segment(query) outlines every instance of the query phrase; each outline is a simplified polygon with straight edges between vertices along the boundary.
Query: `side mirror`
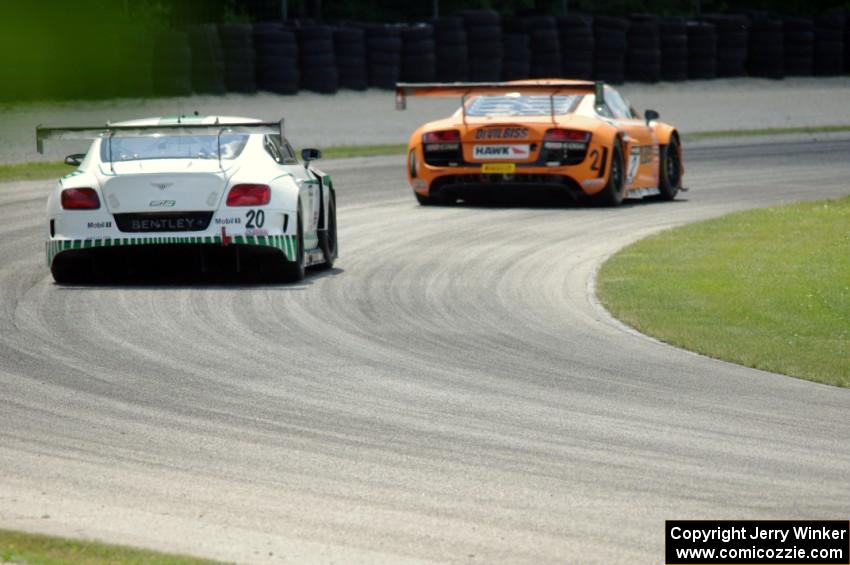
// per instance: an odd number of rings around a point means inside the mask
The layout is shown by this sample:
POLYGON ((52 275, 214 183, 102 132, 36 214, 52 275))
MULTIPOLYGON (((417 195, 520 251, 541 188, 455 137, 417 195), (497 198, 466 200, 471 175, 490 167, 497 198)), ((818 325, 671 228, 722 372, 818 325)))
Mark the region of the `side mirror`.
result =
POLYGON ((657 120, 660 116, 660 115, 657 111, 649 109, 645 111, 644 116, 648 126, 650 121, 652 121, 657 120))
POLYGON ((320 159, 322 156, 320 149, 310 148, 306 148, 301 150, 301 155, 302 159, 307 163, 314 160, 320 159))
POLYGON ((84 154, 72 154, 65 157, 64 163, 67 165, 76 167, 80 166, 86 155, 84 154))

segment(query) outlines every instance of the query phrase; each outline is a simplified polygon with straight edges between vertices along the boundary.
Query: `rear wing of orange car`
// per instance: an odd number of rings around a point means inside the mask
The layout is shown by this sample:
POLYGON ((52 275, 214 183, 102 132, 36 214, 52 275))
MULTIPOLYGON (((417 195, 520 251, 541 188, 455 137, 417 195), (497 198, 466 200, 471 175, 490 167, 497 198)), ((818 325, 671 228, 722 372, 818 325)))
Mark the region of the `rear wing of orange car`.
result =
POLYGON ((406 110, 408 96, 424 96, 428 97, 445 96, 460 96, 464 124, 466 120, 466 101, 469 96, 480 95, 493 95, 514 93, 548 95, 550 99, 550 111, 554 122, 555 114, 555 96, 566 94, 594 94, 596 107, 604 104, 604 83, 600 81, 593 82, 585 81, 551 80, 543 80, 531 81, 491 82, 422 83, 397 83, 395 95, 396 110, 406 110))

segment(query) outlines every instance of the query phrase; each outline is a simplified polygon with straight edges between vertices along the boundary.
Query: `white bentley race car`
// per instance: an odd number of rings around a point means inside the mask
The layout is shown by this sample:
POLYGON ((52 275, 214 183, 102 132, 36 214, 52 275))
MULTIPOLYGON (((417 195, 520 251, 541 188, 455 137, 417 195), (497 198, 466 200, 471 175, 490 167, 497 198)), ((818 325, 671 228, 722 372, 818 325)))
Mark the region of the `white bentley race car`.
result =
POLYGON ((102 127, 36 128, 37 150, 42 153, 45 139, 93 139, 87 153, 67 156, 65 162, 79 168, 61 179, 48 198, 46 259, 55 280, 60 283, 84 282, 105 275, 145 276, 153 270, 174 267, 181 273, 254 273, 268 278, 293 281, 303 279, 307 266, 331 267, 337 257, 336 202, 332 179, 310 164, 322 155, 317 149, 303 149, 301 165, 283 133, 283 123, 267 123, 242 117, 193 117, 157 118, 111 123, 102 127))

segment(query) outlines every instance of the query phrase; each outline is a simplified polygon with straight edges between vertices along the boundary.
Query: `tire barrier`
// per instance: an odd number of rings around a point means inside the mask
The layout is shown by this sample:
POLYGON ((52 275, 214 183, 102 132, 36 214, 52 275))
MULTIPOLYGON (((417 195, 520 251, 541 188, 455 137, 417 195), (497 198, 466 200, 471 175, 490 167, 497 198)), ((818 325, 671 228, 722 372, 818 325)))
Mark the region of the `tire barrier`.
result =
POLYGON ((256 55, 253 42, 253 30, 251 24, 222 24, 218 27, 223 51, 224 67, 224 82, 228 92, 253 93, 257 91, 256 76, 256 55))
POLYGON ((123 34, 121 40, 118 44, 118 48, 123 66, 133 70, 124 74, 121 83, 121 90, 116 94, 132 97, 141 97, 153 95, 154 89, 153 77, 154 73, 153 45, 150 35, 142 30, 133 30, 123 34))
POLYGON ((469 54, 467 44, 467 37, 463 18, 458 17, 443 17, 431 21, 434 30, 436 63, 435 72, 435 79, 440 82, 454 82, 467 81, 469 77, 469 54))
POLYGON ((523 19, 521 23, 524 31, 528 35, 530 42, 531 63, 530 78, 556 78, 562 75, 562 56, 557 21, 555 17, 547 16, 536 16, 523 19))
POLYGON ((590 16, 569 15, 557 18, 558 33, 561 50, 561 61, 562 73, 564 77, 588 80, 593 79, 594 45, 593 20, 590 16))
POLYGON ((815 42, 814 71, 816 75, 827 76, 842 74, 844 68, 844 56, 845 46, 844 41, 845 15, 838 13, 834 13, 816 17, 815 22, 815 42))
POLYGON ((403 81, 412 82, 433 82, 435 78, 436 61, 434 31, 430 24, 421 23, 401 30, 402 45, 402 55, 400 75, 403 81))
POLYGON ((627 48, 627 34, 629 27, 629 21, 624 19, 597 15, 594 19, 594 39, 595 43, 594 60, 594 78, 603 81, 616 84, 623 83, 625 79, 625 64, 627 48))
POLYGON ((501 18, 497 12, 488 10, 466 10, 458 14, 463 18, 467 36, 469 71, 469 80, 474 81, 497 81, 501 79, 502 71, 503 53, 501 18))
POLYGON ((791 76, 806 76, 813 74, 814 64, 814 24, 811 19, 801 18, 788 18, 783 21, 784 47, 784 64, 785 74, 791 76))
POLYGON ((298 92, 300 81, 300 73, 298 65, 298 48, 295 34, 291 31, 284 28, 282 24, 274 22, 256 23, 253 27, 253 39, 256 52, 256 69, 257 85, 260 90, 282 94, 293 94, 298 92))
POLYGON ((226 92, 224 77, 224 59, 222 46, 217 27, 212 24, 201 24, 192 26, 187 29, 191 53, 191 74, 192 90, 197 93, 216 94, 222 94, 226 92))
POLYGON ((58 69, 48 76, 14 69, 16 75, 0 82, 0 100, 9 101, 45 98, 73 99, 150 96, 183 96, 192 94, 254 93, 258 89, 280 94, 293 94, 302 89, 331 94, 342 88, 361 91, 369 87, 393 89, 397 81, 418 82, 494 81, 560 77, 603 80, 611 83, 671 81, 746 76, 781 78, 785 76, 826 76, 850 74, 850 12, 832 12, 812 18, 780 17, 762 11, 745 14, 708 14, 695 21, 650 15, 633 15, 631 19, 573 14, 565 16, 529 16, 504 20, 495 10, 468 10, 415 25, 389 25, 352 22, 334 28, 309 20, 247 24, 193 24, 181 30, 151 34, 139 26, 114 34, 100 34, 81 47, 80 59, 96 58, 115 80, 98 85, 75 68, 58 69))
POLYGON ((527 33, 519 31, 503 32, 503 48, 504 54, 502 70, 502 80, 517 80, 531 77, 531 54, 530 39, 527 33))
POLYGON ((717 38, 714 24, 706 22, 691 21, 686 24, 688 43, 688 79, 711 79, 716 77, 717 59, 717 38))
POLYGON ((772 18, 762 15, 754 15, 751 23, 748 62, 748 71, 751 76, 779 79, 785 77, 784 60, 784 46, 783 25, 781 20, 772 18))
POLYGON ((845 20, 844 45, 845 49, 844 60, 844 66, 845 74, 850 74, 850 10, 844 13, 845 20))
POLYGON ((366 29, 367 73, 369 86, 387 89, 393 89, 400 76, 402 41, 399 29, 395 27, 383 26, 372 26, 366 29))
POLYGON ((324 94, 332 94, 337 92, 339 88, 339 77, 335 54, 333 29, 329 26, 316 25, 295 29, 298 46, 298 56, 301 88, 307 90, 324 94))
POLYGON ((334 46, 339 77, 339 87, 360 91, 368 89, 368 82, 366 68, 367 64, 366 54, 365 33, 363 29, 351 27, 333 29, 334 46))
POLYGON ((717 54, 716 75, 722 77, 729 77, 746 76, 748 56, 750 45, 750 20, 745 15, 737 14, 709 14, 702 19, 714 25, 717 38, 717 54))
POLYGON ((680 81, 687 80, 688 74, 688 43, 687 28, 685 20, 681 18, 665 18, 659 22, 661 53, 661 78, 666 81, 680 81))
POLYGON ((632 18, 627 35, 628 48, 626 62, 626 79, 631 81, 646 82, 657 82, 661 79, 662 69, 662 57, 660 31, 658 19, 654 16, 640 15, 632 18))
POLYGON ((154 92, 159 95, 170 96, 185 96, 192 94, 192 55, 187 32, 161 32, 156 36, 154 46, 154 59, 157 63, 153 74, 154 92))

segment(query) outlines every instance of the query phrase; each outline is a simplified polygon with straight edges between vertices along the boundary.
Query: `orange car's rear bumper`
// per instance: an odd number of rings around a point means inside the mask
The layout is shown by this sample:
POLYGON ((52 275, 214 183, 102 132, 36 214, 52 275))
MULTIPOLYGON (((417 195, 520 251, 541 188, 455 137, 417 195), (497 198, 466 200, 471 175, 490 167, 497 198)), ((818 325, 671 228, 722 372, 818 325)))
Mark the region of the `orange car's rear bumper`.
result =
MULTIPOLYGON (((608 161, 608 150, 592 144, 584 160, 576 165, 548 166, 533 163, 516 162, 512 173, 500 173, 484 172, 484 166, 495 162, 464 162, 454 166, 433 166, 425 163, 420 145, 409 150, 415 152, 416 161, 415 166, 408 166, 408 179, 414 191, 423 196, 434 196, 439 194, 458 195, 469 193, 487 193, 503 189, 542 190, 557 193, 562 192, 572 197, 594 194, 602 190, 607 180, 608 161)), ((511 164, 507 160, 495 163, 511 164)))

